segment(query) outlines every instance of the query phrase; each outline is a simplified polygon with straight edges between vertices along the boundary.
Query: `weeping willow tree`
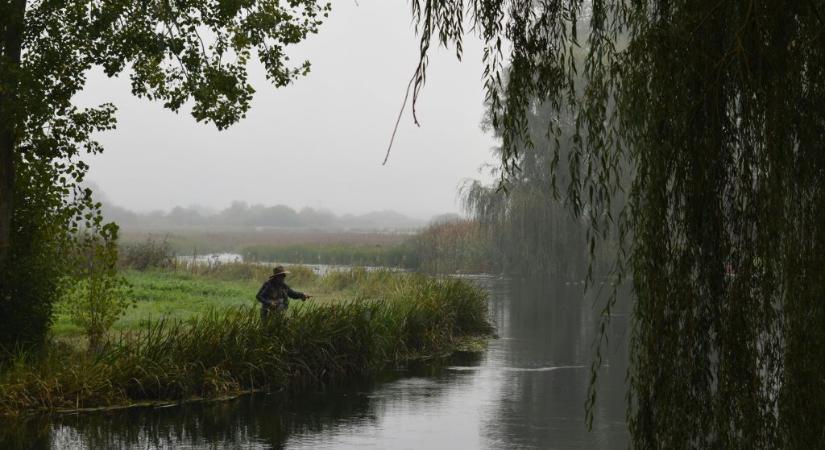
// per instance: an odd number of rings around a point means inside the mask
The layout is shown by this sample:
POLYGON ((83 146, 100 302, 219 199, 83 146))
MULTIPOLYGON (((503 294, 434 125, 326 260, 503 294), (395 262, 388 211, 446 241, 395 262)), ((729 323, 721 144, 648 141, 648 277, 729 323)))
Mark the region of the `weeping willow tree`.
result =
MULTIPOLYGON (((565 206, 567 195, 555 188, 559 185, 569 184, 566 172, 553 170, 558 163, 557 159, 566 160, 569 155, 570 145, 555 146, 546 136, 546 121, 556 117, 555 112, 548 107, 540 107, 529 112, 528 121, 533 151, 520 152, 516 162, 519 170, 507 176, 504 196, 500 184, 486 185, 477 180, 468 181, 461 189, 461 197, 464 208, 480 226, 490 247, 496 268, 516 275, 541 276, 549 275, 567 278, 580 278, 588 267, 586 244, 586 219, 573 217, 565 206)), ((564 118, 562 136, 568 136, 573 128, 568 118, 564 118)), ((600 257, 604 252, 600 251, 594 261, 601 263, 605 259, 600 257)), ((490 170, 494 176, 500 173, 500 168, 494 167, 490 170)), ((493 133, 500 134, 500 129, 493 129, 493 133)), ((500 156, 500 147, 494 151, 500 156)))
MULTIPOLYGON (((503 178, 517 174, 521 152, 533 151, 528 116, 539 105, 573 117, 574 131, 560 146, 569 144, 567 200, 576 215, 589 211, 588 241, 591 249, 614 228, 622 245, 617 256, 616 273, 632 275, 634 301, 627 415, 634 448, 817 448, 825 439, 825 208, 825 2, 649 0, 626 1, 538 0, 412 0, 414 18, 421 40, 421 57, 413 82, 414 101, 423 87, 431 43, 452 46, 460 58, 465 33, 476 33, 483 41, 484 82, 493 125, 501 132, 503 178), (626 206, 617 212, 616 203, 624 178, 629 180, 626 206), (575 55, 580 50, 587 55, 580 63, 575 55)), ((551 116, 544 126, 549 140, 563 138, 561 123, 551 116)), ((607 298, 603 317, 608 321, 613 299, 607 298)))

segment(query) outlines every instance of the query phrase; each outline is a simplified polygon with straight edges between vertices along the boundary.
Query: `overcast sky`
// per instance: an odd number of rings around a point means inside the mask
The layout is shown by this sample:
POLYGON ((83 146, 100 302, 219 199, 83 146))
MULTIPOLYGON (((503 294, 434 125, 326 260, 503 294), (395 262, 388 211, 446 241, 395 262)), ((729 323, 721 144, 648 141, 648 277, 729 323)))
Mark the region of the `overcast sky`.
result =
POLYGON ((255 70, 252 78, 257 90, 248 118, 221 133, 212 125, 198 124, 187 112, 175 115, 156 103, 131 97, 127 79, 109 79, 99 73, 91 74, 86 91, 76 99, 81 106, 113 101, 118 107, 118 129, 99 136, 106 153, 90 158, 90 178, 114 204, 140 211, 195 205, 221 209, 234 200, 271 205, 324 208, 340 214, 392 209, 421 219, 440 213, 460 211, 456 189, 464 179, 481 177, 478 167, 491 160, 490 149, 496 142, 478 126, 484 112, 479 42, 466 42, 464 62, 458 63, 452 51, 436 48, 430 60, 428 80, 417 108, 422 127, 416 128, 406 110, 388 165, 380 166, 408 82, 417 61, 417 47, 408 0, 336 0, 331 16, 318 33, 290 53, 293 61, 309 59, 313 65, 310 75, 287 87, 276 90, 263 79, 263 70, 255 70))

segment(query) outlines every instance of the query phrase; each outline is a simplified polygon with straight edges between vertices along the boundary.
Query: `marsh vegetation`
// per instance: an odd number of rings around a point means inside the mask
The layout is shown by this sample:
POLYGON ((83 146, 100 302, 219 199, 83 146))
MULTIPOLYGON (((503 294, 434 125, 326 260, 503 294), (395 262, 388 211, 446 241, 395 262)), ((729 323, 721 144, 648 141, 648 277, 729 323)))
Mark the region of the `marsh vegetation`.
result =
POLYGON ((252 294, 269 271, 260 265, 230 264, 210 267, 188 266, 125 272, 136 305, 117 321, 102 345, 87 351, 81 331, 68 315, 58 315, 51 344, 39 353, 18 353, 7 360, 0 375, 0 414, 8 415, 42 410, 55 411, 182 400, 190 398, 232 395, 253 390, 277 390, 345 383, 418 358, 430 358, 449 354, 467 340, 487 335, 492 331, 485 294, 471 283, 455 279, 436 279, 417 275, 355 269, 318 276, 308 269, 294 266, 292 284, 319 294, 317 300, 293 303, 287 313, 262 323, 252 294))

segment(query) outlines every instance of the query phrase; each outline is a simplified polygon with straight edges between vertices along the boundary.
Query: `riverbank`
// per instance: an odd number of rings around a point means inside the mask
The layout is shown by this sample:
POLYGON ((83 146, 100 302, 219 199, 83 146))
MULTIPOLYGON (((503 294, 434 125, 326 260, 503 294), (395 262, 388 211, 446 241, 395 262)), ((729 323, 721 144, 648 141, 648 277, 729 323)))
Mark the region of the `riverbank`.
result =
MULTIPOLYGON (((119 330, 99 355, 90 355, 69 342, 56 338, 41 356, 19 356, 0 373, 0 415, 17 415, 28 412, 72 410, 153 402, 229 396, 249 390, 278 391, 327 386, 373 375, 390 366, 418 359, 448 354, 475 337, 491 333, 486 296, 478 288, 463 280, 430 278, 419 275, 352 270, 319 277, 297 270, 292 285, 303 290, 301 276, 306 277, 304 285, 336 294, 304 303, 294 302, 287 314, 262 324, 247 286, 257 287, 252 278, 228 277, 230 271, 259 270, 239 264, 208 276, 163 271, 127 274, 133 281, 145 277, 141 282, 144 293, 153 282, 158 292, 166 292, 165 303, 181 300, 181 293, 199 289, 216 304, 223 294, 208 288, 238 289, 236 298, 228 294, 225 306, 205 302, 187 316, 130 322, 128 314, 115 328, 119 330)), ((71 330, 62 328, 58 319, 56 336, 71 336, 71 330)), ((139 308, 156 307, 150 299, 138 300, 139 308)))

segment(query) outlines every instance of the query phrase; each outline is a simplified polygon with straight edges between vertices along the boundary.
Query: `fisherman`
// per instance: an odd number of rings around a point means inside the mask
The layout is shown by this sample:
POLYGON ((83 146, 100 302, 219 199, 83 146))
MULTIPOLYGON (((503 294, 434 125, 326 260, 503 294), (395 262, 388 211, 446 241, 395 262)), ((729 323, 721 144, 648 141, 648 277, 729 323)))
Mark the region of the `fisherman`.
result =
POLYGON ((305 300, 310 299, 312 296, 291 289, 285 282, 286 275, 290 272, 285 270, 283 266, 279 265, 273 269, 273 274, 261 287, 256 296, 257 300, 261 303, 261 319, 266 320, 272 312, 282 313, 288 308, 289 298, 305 300))

